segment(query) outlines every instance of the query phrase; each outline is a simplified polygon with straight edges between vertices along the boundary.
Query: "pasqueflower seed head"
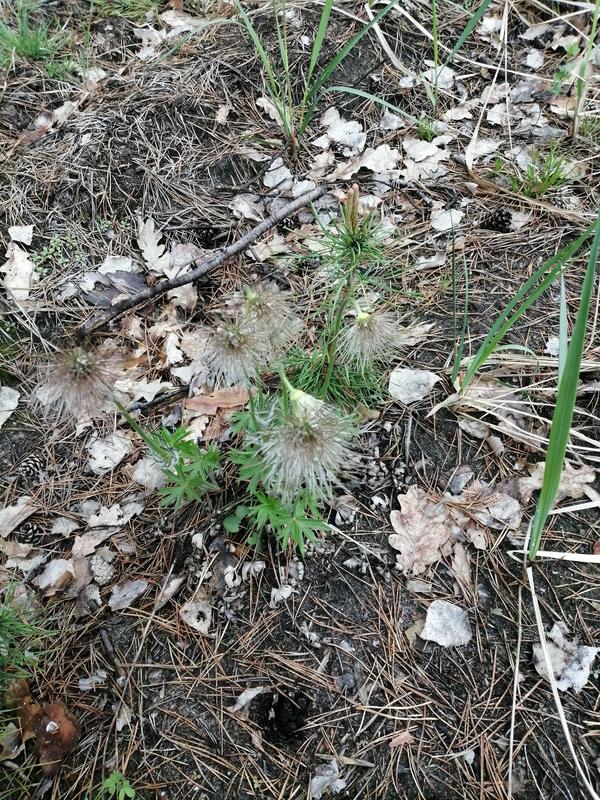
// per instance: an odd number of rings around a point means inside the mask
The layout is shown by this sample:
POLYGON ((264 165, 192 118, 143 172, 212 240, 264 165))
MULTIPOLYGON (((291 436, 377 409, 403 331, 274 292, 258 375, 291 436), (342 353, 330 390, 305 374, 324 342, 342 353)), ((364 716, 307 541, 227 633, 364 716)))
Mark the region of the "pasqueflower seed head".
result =
POLYGON ((261 431, 256 435, 264 465, 263 481, 267 489, 278 496, 286 503, 292 503, 300 494, 305 493, 317 498, 324 498, 331 495, 332 486, 339 483, 343 475, 352 472, 357 459, 350 443, 355 428, 351 419, 342 415, 334 408, 312 396, 295 389, 290 393, 288 406, 285 410, 279 406, 267 419, 261 431))
POLYGON ((234 295, 233 299, 239 306, 242 319, 248 326, 262 331, 274 344, 279 345, 283 344, 294 336, 301 326, 300 320, 293 311, 289 293, 280 289, 276 283, 269 281, 262 281, 252 286, 245 286, 243 291, 234 295))
POLYGON ((41 369, 35 393, 38 399, 47 411, 58 416, 70 416, 76 418, 84 416, 98 416, 104 410, 104 406, 112 391, 119 374, 119 361, 117 357, 100 356, 80 346, 58 354, 41 369))
POLYGON ((242 383, 256 376, 261 369, 267 364, 272 352, 269 341, 262 331, 252 327, 244 318, 231 321, 223 321, 213 330, 207 343, 206 356, 208 370, 216 385, 228 386, 242 383))
POLYGON ((358 363, 361 367, 365 367, 378 360, 385 360, 392 356, 406 345, 406 340, 402 337, 403 330, 398 321, 397 317, 393 313, 377 311, 370 312, 359 311, 354 319, 345 326, 340 333, 340 343, 339 352, 343 359, 358 363))

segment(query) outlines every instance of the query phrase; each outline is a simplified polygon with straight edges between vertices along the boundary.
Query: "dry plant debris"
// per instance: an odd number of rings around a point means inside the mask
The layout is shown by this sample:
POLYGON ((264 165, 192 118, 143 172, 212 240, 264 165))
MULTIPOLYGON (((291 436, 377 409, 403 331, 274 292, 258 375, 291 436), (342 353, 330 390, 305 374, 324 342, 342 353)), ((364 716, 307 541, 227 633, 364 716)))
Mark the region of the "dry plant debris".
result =
MULTIPOLYGON (((78 1, 31 8, 31 23, 64 33, 60 54, 50 61, 12 56, 3 72, 0 297, 0 600, 9 597, 25 620, 41 620, 38 671, 9 685, 4 706, 15 714, 0 736, 6 798, 49 792, 66 800, 90 799, 110 772, 127 774, 140 799, 330 797, 496 800, 505 796, 510 762, 515 797, 581 797, 580 788, 560 734, 535 623, 514 549, 521 549, 541 483, 560 356, 561 319, 575 319, 583 263, 577 258, 564 270, 565 286, 552 285, 528 311, 466 390, 452 394, 490 325, 536 268, 590 224, 598 204, 598 45, 592 41, 593 4, 489 4, 458 51, 450 55, 473 10, 438 2, 436 27, 430 5, 396 4, 328 80, 353 90, 323 92, 295 156, 291 158, 282 117, 233 3, 78 1), (97 377, 109 365, 117 400, 145 432, 184 426, 199 449, 239 447, 238 419, 260 401, 240 379, 225 387, 210 380, 217 323, 229 332, 246 288, 274 285, 293 305, 276 333, 296 336, 293 356, 313 357, 336 275, 326 248, 357 181, 356 225, 374 218, 383 255, 365 271, 364 294, 343 320, 351 325, 378 309, 395 327, 378 390, 354 402, 360 455, 327 502, 327 532, 318 531, 303 553, 283 552, 266 536, 260 549, 247 542, 254 525, 243 513, 242 490, 230 463, 220 463, 202 500, 164 508, 165 463, 119 412, 97 377), (85 405, 75 382, 68 406, 74 421, 49 416, 40 367, 78 331, 94 335, 93 403, 85 405), (189 282, 193 261, 219 266, 189 282), (311 191, 314 200, 279 219, 284 210, 311 191)), ((591 775, 598 764, 597 653, 599 505, 598 347, 595 335, 588 337, 570 446, 544 547, 559 557, 538 563, 540 601, 553 667, 577 748, 591 775)), ((285 5, 276 18, 267 4, 248 9, 269 53, 277 53, 277 20, 288 38, 291 73, 305 71, 322 7, 285 5)), ((384 5, 333 7, 325 48, 337 52, 384 5)), ((265 387, 278 383, 272 351, 263 356, 265 387)), ((10 3, 0 22, 15 27, 10 3)))

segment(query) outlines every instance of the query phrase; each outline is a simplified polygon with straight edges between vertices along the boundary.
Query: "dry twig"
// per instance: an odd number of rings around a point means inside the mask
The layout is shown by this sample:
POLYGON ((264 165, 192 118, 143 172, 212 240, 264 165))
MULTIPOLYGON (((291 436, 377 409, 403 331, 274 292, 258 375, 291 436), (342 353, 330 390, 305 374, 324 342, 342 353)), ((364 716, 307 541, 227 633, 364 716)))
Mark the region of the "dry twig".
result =
POLYGON ((219 250, 208 258, 192 260, 187 266, 197 265, 191 271, 163 281, 115 304, 108 313, 91 319, 80 326, 76 333, 76 338, 79 342, 94 331, 104 326, 130 309, 146 303, 170 290, 186 285, 204 276, 245 250, 260 237, 288 217, 325 194, 327 188, 317 187, 295 199, 261 222, 235 243, 219 250))

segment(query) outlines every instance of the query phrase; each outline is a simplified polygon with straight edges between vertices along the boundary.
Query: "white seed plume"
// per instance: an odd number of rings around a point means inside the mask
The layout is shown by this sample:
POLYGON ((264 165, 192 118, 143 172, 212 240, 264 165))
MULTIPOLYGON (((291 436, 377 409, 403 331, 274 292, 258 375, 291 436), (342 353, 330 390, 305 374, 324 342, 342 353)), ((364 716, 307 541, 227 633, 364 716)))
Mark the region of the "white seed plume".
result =
POLYGON ((301 327, 301 321, 294 312, 290 300, 290 294, 280 289, 277 284, 271 281, 262 281, 252 286, 246 286, 242 291, 233 295, 232 302, 238 306, 243 323, 251 328, 259 330, 276 346, 282 346, 297 334, 301 327))
POLYGON ((370 365, 375 361, 388 359, 406 346, 406 340, 402 335, 404 330, 400 325, 395 314, 387 312, 376 311, 372 312, 359 311, 354 319, 345 326, 340 333, 339 353, 344 360, 357 362, 363 368, 370 365))
POLYGON ((257 438, 265 469, 263 481, 268 490, 277 495, 286 503, 292 503, 300 494, 305 493, 317 498, 331 496, 332 485, 338 483, 342 475, 351 472, 355 463, 355 455, 349 443, 354 431, 351 419, 343 416, 334 408, 308 394, 295 389, 290 392, 289 407, 286 411, 276 410, 266 421, 257 438))
POLYGON ((69 416, 77 418, 88 415, 92 417, 101 414, 105 403, 111 393, 119 372, 119 362, 117 357, 101 357, 79 346, 72 349, 58 354, 40 370, 35 394, 47 412, 60 416, 69 416))
POLYGON ((213 330, 207 344, 206 355, 207 367, 216 385, 228 386, 242 383, 256 376, 261 369, 267 364, 272 353, 269 341, 259 329, 253 328, 242 319, 231 321, 224 321, 213 330))

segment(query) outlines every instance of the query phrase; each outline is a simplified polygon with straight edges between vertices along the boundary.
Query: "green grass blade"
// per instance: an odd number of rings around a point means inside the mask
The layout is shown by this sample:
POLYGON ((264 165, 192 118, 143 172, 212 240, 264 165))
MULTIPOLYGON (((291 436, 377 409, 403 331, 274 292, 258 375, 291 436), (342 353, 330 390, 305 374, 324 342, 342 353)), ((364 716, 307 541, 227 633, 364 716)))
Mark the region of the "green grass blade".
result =
POLYGON ((287 107, 285 117, 281 113, 281 109, 278 107, 279 115, 282 119, 286 134, 291 131, 293 125, 292 121, 294 116, 294 101, 292 95, 292 78, 290 74, 290 65, 289 52, 287 42, 287 20, 285 14, 285 0, 281 0, 281 9, 283 12, 283 25, 279 20, 279 14, 277 8, 277 0, 273 0, 273 15, 275 19, 275 29, 277 33, 277 42, 279 46, 279 54, 283 68, 283 93, 287 107))
POLYGON ((465 391, 475 374, 494 351, 506 333, 553 282, 567 263, 594 231, 595 223, 587 228, 578 238, 560 250, 543 264, 521 287, 499 316, 482 343, 470 364, 461 383, 461 390, 465 391), (521 303, 517 310, 512 312, 521 303))
POLYGON ((311 119, 317 104, 320 92, 324 85, 331 75, 363 37, 400 1, 398 0, 390 0, 390 2, 367 23, 362 27, 360 31, 347 42, 334 57, 324 68, 314 83, 307 91, 305 105, 309 107, 304 111, 304 113, 300 122, 299 134, 303 133, 311 119))
POLYGON ((558 367, 558 384, 560 385, 564 371, 568 345, 568 330, 567 309, 566 290, 565 286, 564 275, 561 275, 560 284, 560 301, 559 324, 559 344, 558 367))
POLYGON ((600 211, 595 226, 595 234, 590 253, 581 292, 579 309, 571 341, 568 347, 564 373, 560 382, 552 421, 542 486, 532 523, 529 556, 532 561, 538 552, 544 527, 558 490, 572 423, 591 298, 594 286, 595 270, 600 250, 600 211))
POLYGON ((595 46, 596 35, 600 13, 600 0, 596 0, 593 19, 592 26, 581 64, 579 70, 577 78, 577 94, 578 100, 582 100, 585 84, 585 75, 589 61, 595 46))
POLYGON ((363 98, 382 106, 399 115, 404 117, 414 125, 418 124, 419 120, 411 114, 396 106, 376 96, 362 90, 351 87, 337 86, 328 87, 328 92, 335 92, 346 93, 363 98))
POLYGON ((272 63, 262 44, 261 40, 245 10, 243 8, 239 0, 236 0, 235 7, 247 31, 258 54, 267 78, 269 92, 283 122, 287 134, 292 133, 288 130, 289 124, 285 107, 281 99, 281 92, 272 63))
POLYGON ((307 91, 310 84, 315 67, 322 48, 325 36, 328 28, 330 15, 333 5, 333 0, 325 0, 322 13, 316 35, 313 44, 310 61, 305 84, 307 91))
POLYGON ((444 66, 448 65, 464 44, 471 34, 491 4, 492 0, 483 0, 480 5, 469 20, 456 44, 447 57, 444 66))

